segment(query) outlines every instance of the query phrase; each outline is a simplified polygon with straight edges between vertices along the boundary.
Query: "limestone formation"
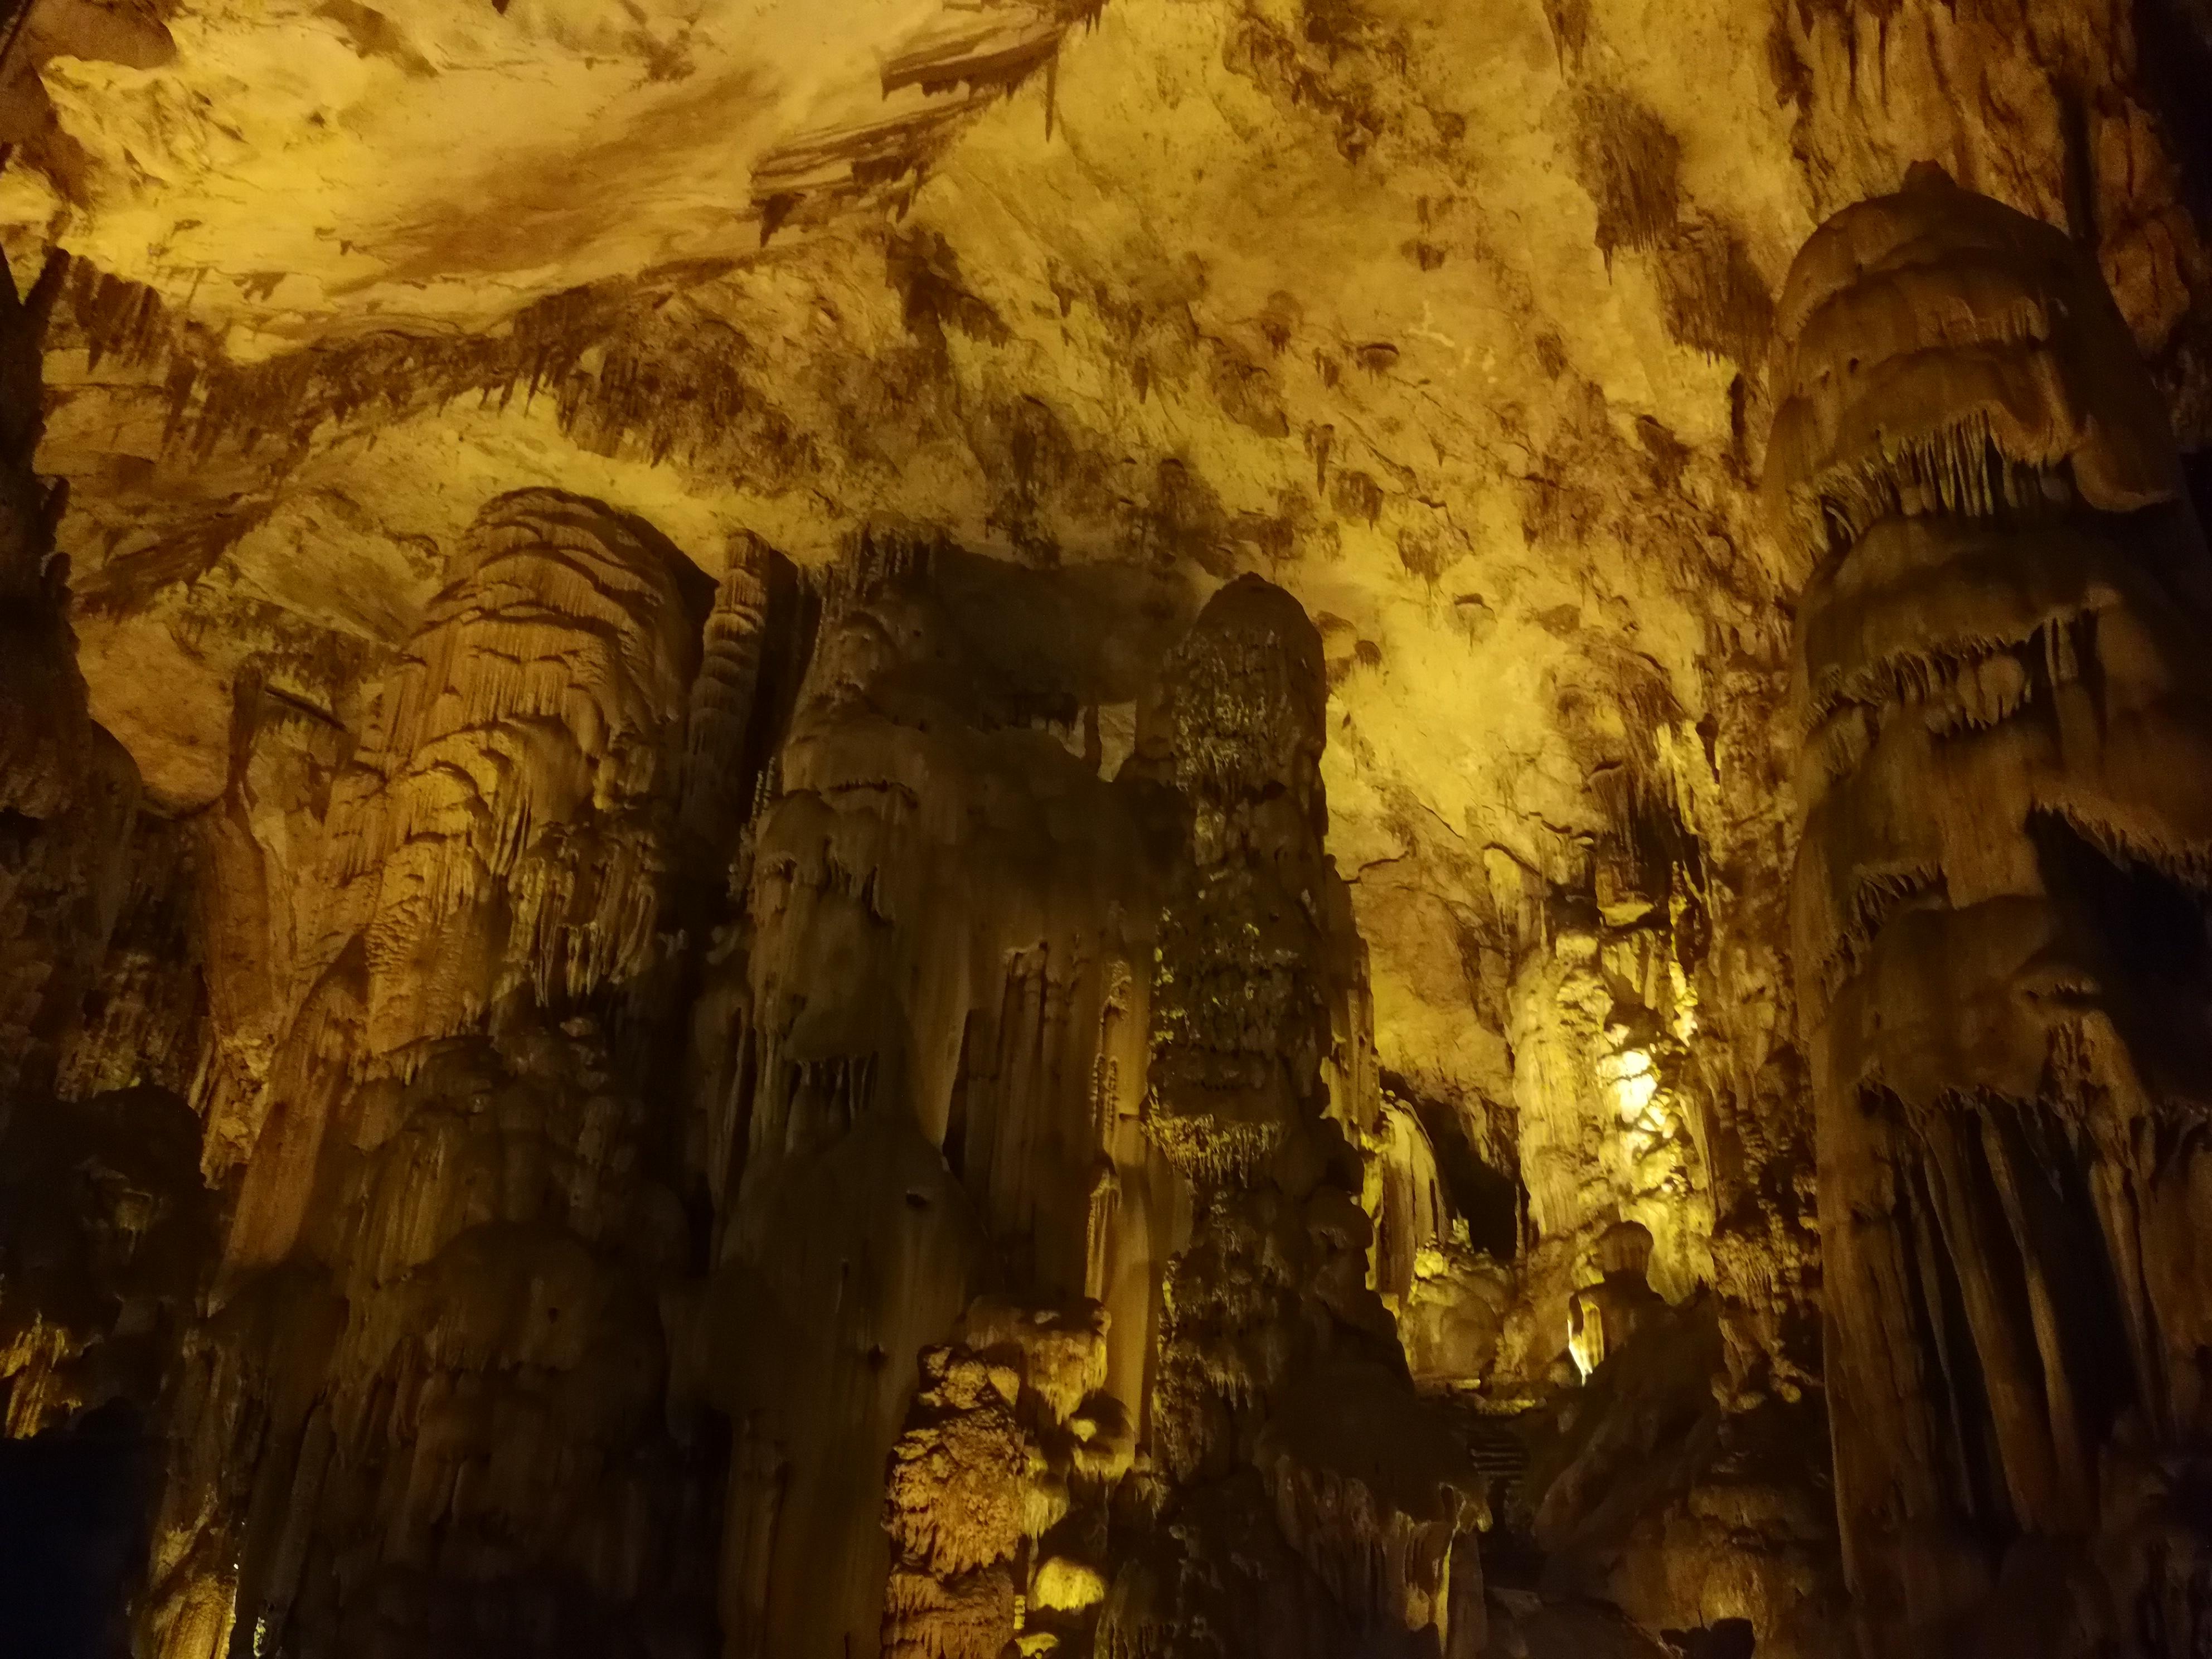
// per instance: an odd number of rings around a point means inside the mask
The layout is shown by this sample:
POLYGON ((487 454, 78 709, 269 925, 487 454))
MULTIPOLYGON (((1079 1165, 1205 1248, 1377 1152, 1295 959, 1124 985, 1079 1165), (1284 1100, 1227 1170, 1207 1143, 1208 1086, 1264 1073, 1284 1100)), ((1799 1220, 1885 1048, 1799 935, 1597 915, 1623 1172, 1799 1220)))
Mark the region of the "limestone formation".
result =
POLYGON ((1797 613, 1797 703, 1806 726, 1793 939, 1817 1093, 1831 1406, 1846 1561, 1873 1641, 1923 1644, 1958 1619, 1981 1617, 2042 1653, 2137 1641, 2162 1654, 2201 1645, 2205 1540, 2187 1497, 2204 1455, 2200 1360, 2206 1294, 2197 1272, 2205 1012, 2203 872, 2212 827, 2203 757, 2212 725, 2200 638, 2212 615, 2212 563, 2184 489, 2167 421, 2099 275, 2059 232, 1919 168, 1901 191, 1838 215, 1806 246, 1783 298, 1767 507, 1814 570, 1797 613), (2019 1595, 2027 1584, 2059 1627, 2031 1632, 2019 1595))
MULTIPOLYGON (((1328 1623, 1359 1641, 1402 1641, 1417 1632, 1445 1652, 1455 1617, 1481 1619, 1474 1535, 1483 1507, 1480 1480, 1410 1385, 1395 1330, 1369 1284, 1371 1224, 1358 1206, 1359 1174, 1343 1124, 1331 1121, 1324 1059, 1358 1044, 1359 958, 1339 879, 1322 851, 1327 811, 1317 768, 1325 740, 1320 641, 1310 623, 1282 590, 1247 576, 1216 594, 1165 665, 1157 719, 1139 729, 1139 756, 1158 755, 1179 798, 1182 842, 1161 922, 1146 1130, 1196 1188, 1192 1237, 1166 1267, 1153 1433, 1161 1468, 1180 1487, 1229 1486, 1238 1527, 1254 1524, 1248 1506, 1264 1492, 1283 1537, 1330 1605, 1328 1623)), ((1197 1604, 1226 1589, 1206 1555, 1224 1544, 1194 1494, 1170 1498, 1164 1515, 1176 1561, 1175 1603, 1156 1635, 1169 1653, 1258 1654, 1309 1639, 1268 1620, 1241 1628, 1211 1625, 1197 1604)), ((1349 1100, 1338 1107, 1356 1126, 1368 1103, 1349 1100)))
MULTIPOLYGON (((776 766, 778 788, 735 848, 744 921, 719 944, 694 1020, 693 1061, 702 1176, 714 1201, 714 1265, 701 1315, 701 1387, 745 1427, 748 1451, 732 1468, 726 1535, 760 1565, 723 1576, 723 1628, 735 1654, 833 1653, 885 1639, 895 1651, 998 1652, 981 1632, 955 1638, 953 1625, 1012 1634, 1012 1544, 940 1557, 894 1528, 895 1563, 882 1528, 884 1469, 908 1419, 918 1366, 986 1290, 1101 1310, 1093 1345, 1108 1417, 1125 1421, 1142 1407, 1159 1261, 1177 1202, 1168 1172, 1137 1133, 1152 905, 1142 805, 1054 734, 1079 690, 1023 684, 1002 641, 973 638, 950 596, 978 578, 953 550, 890 542, 865 550, 825 595, 821 633, 776 766)), ((938 1357, 933 1387, 951 1424, 975 1419, 976 1362, 938 1357)), ((1037 1428, 1066 1438, 1085 1389, 1055 1395, 1037 1428)), ((987 1442, 1006 1443, 1020 1389, 1002 1379, 987 1442)), ((988 1471, 954 1469, 942 1475, 963 1492, 988 1471)))
POLYGON ((62 263, 55 262, 27 298, 18 299, 10 276, 0 307, 0 600, 6 637, 0 643, 0 707, 6 710, 0 769, 0 810, 6 812, 9 843, 0 903, 0 1079, 9 1097, 52 1087, 64 1033, 124 900, 121 844, 128 834, 138 793, 135 769, 112 738, 89 719, 67 615, 68 567, 53 545, 54 520, 66 493, 35 476, 31 465, 41 424, 40 340, 62 263))
POLYGON ((985 1302, 969 1310, 963 1345, 925 1352, 922 1386, 890 1460, 886 1524, 896 1555, 885 1597, 883 1652, 914 1659, 971 1654, 996 1656, 1020 1637, 1080 1646, 1104 1591, 1105 1501, 1127 1466, 1126 1411, 1103 1389, 1106 1364, 1103 1310, 1091 1304, 1073 1315, 985 1302))
POLYGON ((66 608, 67 565, 52 544, 62 488, 39 480, 30 465, 40 428, 40 339, 62 265, 56 261, 22 299, 10 278, 0 283, 0 1432, 31 1436, 112 1401, 152 1405, 208 1252, 209 1208, 197 1176, 197 1127, 179 1096, 190 1081, 177 1066, 196 1008, 175 1006, 176 981, 146 956, 181 945, 175 914, 183 890, 174 838, 134 831, 139 777, 127 754, 88 714, 66 608))
POLYGON ((380 1652, 592 1639, 642 1652, 706 1586, 684 1522, 705 1501, 705 1471, 685 1469, 662 1416, 665 1359, 653 1288, 684 1267, 684 1216, 665 1177, 672 1150, 648 1116, 639 1085, 659 1020, 650 1001, 697 625, 676 555, 593 502, 527 491, 491 502, 392 678, 303 848, 278 796, 248 774, 229 820, 254 880, 217 890, 287 948, 248 941, 277 1010, 212 1317, 193 1338, 143 1641, 153 1652, 198 1656, 249 1638, 259 1650, 380 1652))

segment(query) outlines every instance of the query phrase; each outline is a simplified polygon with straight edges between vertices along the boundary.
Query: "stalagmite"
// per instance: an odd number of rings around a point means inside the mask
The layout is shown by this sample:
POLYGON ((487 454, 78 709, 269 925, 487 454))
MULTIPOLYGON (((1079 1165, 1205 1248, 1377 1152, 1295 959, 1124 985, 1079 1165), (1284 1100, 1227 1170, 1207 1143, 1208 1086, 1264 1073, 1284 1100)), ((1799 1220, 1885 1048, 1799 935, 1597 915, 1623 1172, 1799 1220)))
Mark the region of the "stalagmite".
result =
POLYGON ((1194 1231, 1167 1268, 1154 1430, 1161 1467, 1177 1488, 1164 1510, 1167 1565, 1125 1569, 1167 1576, 1153 1636, 1170 1653, 1187 1651, 1178 1633, 1204 1629, 1220 1654, 1330 1652, 1326 1629, 1400 1641, 1419 1631, 1442 1652, 1451 1640, 1455 1571, 1464 1613, 1480 1620, 1474 1534, 1484 1512, 1480 1481, 1449 1435, 1413 1395, 1391 1322, 1367 1283, 1370 1222, 1358 1205, 1358 1163, 1340 1123, 1328 1119, 1322 1065, 1333 1043, 1332 1011, 1351 1002, 1361 967, 1334 872, 1321 849, 1327 814, 1317 768, 1324 740, 1320 641, 1310 620, 1282 590, 1246 577, 1217 594, 1164 666, 1159 702, 1139 732, 1138 757, 1158 767, 1177 794, 1182 841, 1162 921, 1145 1127, 1196 1189, 1194 1231), (1320 1630, 1294 1620, 1294 1602, 1224 1616, 1259 1589, 1211 1555, 1224 1528, 1265 1527, 1273 1521, 1332 1611, 1320 1630))
POLYGON ((1106 780, 1032 717, 1037 696, 969 636, 945 596, 960 576, 953 554, 890 543, 866 548, 828 585, 821 635, 777 769, 780 789, 744 837, 744 924, 725 942, 694 1018, 694 1064, 704 1180, 716 1198, 717 1267, 701 1315, 703 1384, 759 1449, 732 1471, 726 1527, 758 1570, 725 1564, 723 1631, 732 1655, 835 1656, 847 1651, 995 1653, 1011 1636, 1017 1595, 1012 1542, 946 1555, 902 1528, 939 1479, 997 1492, 988 1472, 960 1462, 977 1413, 1030 1414, 1018 1445, 1092 1462, 1142 1406, 1157 1261, 1176 1212, 1171 1176, 1135 1133, 1152 885, 1142 792, 1106 780), (1080 1388, 1047 1383, 1028 1316, 1014 1318, 1029 1356, 986 1400, 975 1380, 1007 1338, 984 1334, 979 1295, 995 1289, 1042 1316, 1082 1305, 1080 1388), (894 1560, 883 1532, 884 1468, 896 1449, 905 1482, 892 1492, 894 1560), (911 1423, 908 1407, 926 1350, 930 1381, 911 1423), (915 1435, 951 1440, 925 1456, 915 1435), (945 1351, 964 1312, 969 1337, 945 1351))
MULTIPOLYGON (((664 1351, 653 1290, 684 1268, 683 1213, 661 1171, 670 1153, 637 1084, 662 1024, 651 995, 696 625, 676 554, 592 501, 541 490, 493 501, 377 704, 357 757, 335 782, 313 856, 289 866, 300 889, 278 895, 296 945, 255 1139, 229 1226, 220 1315, 201 1331, 179 1413, 187 1431, 169 1475, 146 1644, 179 1659, 214 1654, 234 1621, 258 1652, 542 1651, 550 1638, 641 1653, 695 1614, 708 1556, 689 1521, 706 1497, 705 1470, 683 1468, 662 1415, 664 1351)), ((266 860, 282 816, 237 830, 266 860)))
POLYGON ((1832 1410, 1844 1550, 1869 1652, 1917 1649, 1969 1620, 2004 1652, 2197 1652, 2212 1635, 2202 1613, 2212 1559, 2193 1498, 2208 1456, 2202 1367, 2209 1283, 2197 1270, 2211 1172, 2199 1126, 2211 1030, 2204 883, 2212 842, 2212 696, 2201 639, 2212 621, 2212 562, 2185 493, 2166 419, 2099 274, 2059 233, 1920 167, 1900 191, 1838 214, 1801 252, 1784 298, 1765 501, 1778 532, 1800 544, 1814 573, 1797 608, 1797 700, 1806 726, 1793 941, 1816 1087, 1832 1410))

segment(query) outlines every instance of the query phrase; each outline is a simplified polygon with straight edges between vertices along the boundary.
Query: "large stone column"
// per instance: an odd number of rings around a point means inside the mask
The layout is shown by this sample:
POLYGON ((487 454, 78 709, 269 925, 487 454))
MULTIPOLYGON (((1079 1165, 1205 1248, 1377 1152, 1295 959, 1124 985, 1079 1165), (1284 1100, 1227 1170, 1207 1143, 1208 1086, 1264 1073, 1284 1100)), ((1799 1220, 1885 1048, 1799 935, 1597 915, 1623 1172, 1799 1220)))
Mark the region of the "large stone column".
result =
POLYGON ((1845 1554, 1870 1653, 1942 1651, 1967 1627, 2004 1653, 2202 1652, 2211 1541, 2191 1497, 2207 1473, 2206 1339, 2212 1334, 2212 1171, 2203 1123, 2212 1062, 2212 957, 2204 909, 2212 838, 2212 575, 2162 410, 2098 271, 2063 234, 1920 167, 1899 192, 1838 213, 1799 254, 1782 301, 1766 507, 1814 572, 1797 605, 1797 699, 1804 728, 1793 944, 1817 1102, 1830 1399, 1845 1554))
POLYGON ((1323 849, 1327 811, 1320 777, 1326 697, 1318 635, 1295 599, 1249 575, 1217 593, 1168 660, 1138 750, 1176 793, 1182 835, 1161 915, 1146 1116, 1146 1132, 1194 1188, 1192 1237, 1167 1266, 1151 1443, 1161 1477, 1158 1540, 1122 1564, 1103 1618, 1100 1651, 1219 1656, 1479 1650, 1483 1612, 1474 1536, 1482 1504, 1461 1449, 1413 1390, 1393 1323, 1370 1285, 1358 1154, 1328 1111, 1323 1066, 1345 1041, 1365 965, 1338 878, 1323 849))
POLYGON ((975 637, 1001 621, 988 603, 962 615, 955 579, 1051 592, 1035 574, 939 570, 939 548, 868 544, 825 580, 823 629, 776 769, 778 787, 733 846, 743 919, 720 941, 694 1014, 696 1141, 714 1206, 716 1268, 697 1322, 700 1387, 731 1415, 735 1441, 722 1534, 721 1625, 731 1659, 838 1659, 878 1652, 996 1657, 1018 1632, 1020 1596, 1035 1616, 1080 1621, 1096 1601, 1088 1532, 1069 1512, 1098 1516, 1141 1401, 1169 1172, 1135 1128, 1143 1077, 1143 989, 1157 906, 1145 829, 1131 793, 1061 737, 1077 690, 1022 682, 975 637))
POLYGON ((342 775, 279 926, 298 941, 226 1250, 217 1313, 198 1333, 157 1547, 150 1647, 173 1656, 692 1651, 708 1641, 711 1459, 697 1446, 681 1455, 665 1419, 665 1354, 656 1293, 686 1268, 686 1221, 671 1185, 678 1117, 643 1086, 658 1032, 663 912, 687 690, 698 658, 698 624, 673 550, 594 501, 529 490, 490 503, 379 700, 356 760, 342 775))

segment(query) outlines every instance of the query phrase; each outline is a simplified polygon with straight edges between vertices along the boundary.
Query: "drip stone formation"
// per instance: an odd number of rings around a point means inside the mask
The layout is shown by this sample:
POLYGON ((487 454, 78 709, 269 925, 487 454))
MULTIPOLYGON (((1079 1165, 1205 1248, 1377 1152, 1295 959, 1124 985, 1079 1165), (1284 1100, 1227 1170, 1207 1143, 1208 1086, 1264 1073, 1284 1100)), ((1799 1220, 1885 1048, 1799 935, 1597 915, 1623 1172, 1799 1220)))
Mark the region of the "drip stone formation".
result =
POLYGON ((1846 1565, 1867 1626, 1909 1647, 1982 1610, 1996 1627, 2062 1616, 2081 1641, 2187 1651, 2206 1641, 2207 1538, 2193 1498, 2205 1462, 2205 1286, 2195 1269, 2208 1182, 2201 1115, 2208 1006, 2203 883, 2212 839, 2212 703, 2199 642, 2212 618, 2212 570, 2161 409, 2097 273, 2058 232, 1957 186, 1933 167, 1826 224, 1800 256, 1783 298, 1778 410, 1766 477, 1769 508, 1815 563, 1797 616, 1797 705, 1806 726, 1792 938, 1814 1073, 1836 1480, 1846 1565))
POLYGON ((992 0, 992 3, 17 0, 0 31, 0 1652, 28 1659, 2203 1659, 2212 1651, 2212 15, 2200 0, 1685 0, 1663 12, 1594 0, 992 0))

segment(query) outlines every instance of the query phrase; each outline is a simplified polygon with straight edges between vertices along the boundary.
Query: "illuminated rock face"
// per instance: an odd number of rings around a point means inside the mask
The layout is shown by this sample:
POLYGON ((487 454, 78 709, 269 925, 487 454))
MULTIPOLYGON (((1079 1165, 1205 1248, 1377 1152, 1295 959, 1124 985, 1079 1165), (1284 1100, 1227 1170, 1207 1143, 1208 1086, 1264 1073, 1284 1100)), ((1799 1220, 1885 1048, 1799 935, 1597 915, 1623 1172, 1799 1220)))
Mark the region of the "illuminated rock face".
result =
POLYGON ((2212 617, 2212 562, 2183 489, 2168 422, 2099 276, 2058 232, 1921 169, 1902 191, 1838 215, 1801 254, 1783 300, 1768 509, 1814 568, 1797 615, 1797 704, 1806 727, 1793 939, 1817 1096, 1832 1416, 1846 1558, 1869 1627, 1910 1646, 1996 1594, 1987 1620, 2040 1653, 2141 1638, 2162 1653, 2201 1644, 2208 1539, 2189 1499, 2204 1455, 2203 1194, 2212 1177, 2196 1130, 2212 1005, 2203 880, 2212 836, 2212 690, 2201 641, 2212 617), (2021 1601, 2029 1583, 2072 1634, 2041 1630, 2021 1601))

